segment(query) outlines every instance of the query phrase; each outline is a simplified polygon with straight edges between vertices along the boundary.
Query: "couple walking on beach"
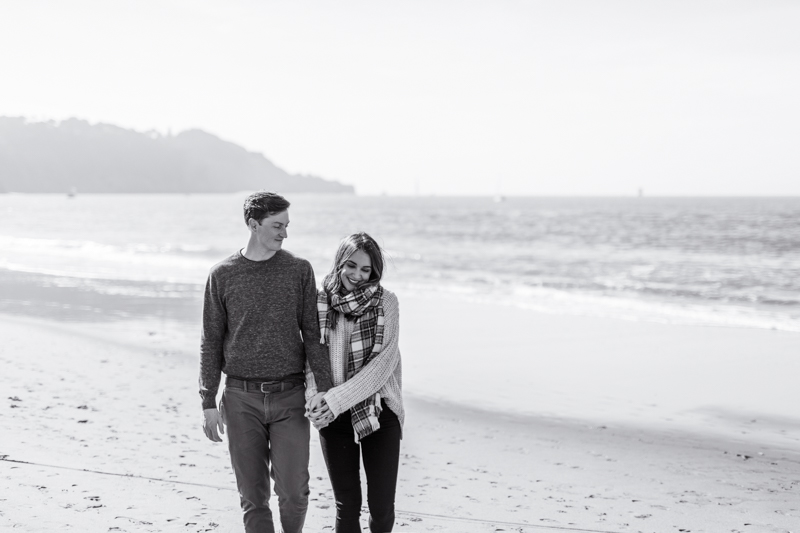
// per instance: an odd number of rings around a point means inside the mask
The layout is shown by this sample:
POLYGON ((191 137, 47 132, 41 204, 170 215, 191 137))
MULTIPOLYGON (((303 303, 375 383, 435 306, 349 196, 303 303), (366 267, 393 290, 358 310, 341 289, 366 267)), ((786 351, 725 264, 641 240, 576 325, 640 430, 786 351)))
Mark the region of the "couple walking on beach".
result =
POLYGON ((335 533, 360 532, 361 490, 360 463, 363 459, 368 489, 369 526, 372 533, 392 532, 394 521, 394 503, 404 414, 401 391, 401 368, 398 344, 399 310, 396 295, 380 286, 384 262, 380 246, 367 233, 357 233, 342 239, 331 267, 318 291, 311 263, 282 249, 289 222, 289 201, 276 193, 260 192, 249 195, 244 204, 244 218, 250 234, 247 246, 211 268, 205 289, 201 348, 200 391, 204 413, 204 432, 211 441, 221 442, 220 434, 227 430, 231 460, 238 487, 246 533, 274 533, 270 505, 270 477, 274 482, 283 533, 301 533, 308 505, 310 423, 317 428, 336 503, 335 533), (218 409, 216 401, 222 371, 227 376, 218 409))

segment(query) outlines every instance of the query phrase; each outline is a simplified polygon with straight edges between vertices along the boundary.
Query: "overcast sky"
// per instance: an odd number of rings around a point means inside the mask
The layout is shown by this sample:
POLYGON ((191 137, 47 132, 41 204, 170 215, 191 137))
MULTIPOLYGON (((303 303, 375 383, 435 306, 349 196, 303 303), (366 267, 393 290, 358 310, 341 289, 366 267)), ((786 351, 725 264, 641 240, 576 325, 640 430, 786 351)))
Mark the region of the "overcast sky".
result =
POLYGON ((48 120, 75 117, 142 130, 177 131, 197 127, 261 153, 289 172, 309 173, 353 184, 361 194, 635 194, 640 186, 648 194, 800 194, 800 1, 569 1, 328 1, 200 0, 72 1, 4 0, 0 9, 0 114, 48 120))

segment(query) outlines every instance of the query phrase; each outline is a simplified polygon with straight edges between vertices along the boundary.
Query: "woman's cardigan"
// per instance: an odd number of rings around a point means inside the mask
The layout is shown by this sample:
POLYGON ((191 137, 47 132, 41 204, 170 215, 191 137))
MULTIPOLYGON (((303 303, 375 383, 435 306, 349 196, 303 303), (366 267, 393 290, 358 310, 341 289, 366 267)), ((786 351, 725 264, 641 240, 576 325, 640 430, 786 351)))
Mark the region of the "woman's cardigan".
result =
MULTIPOLYGON (((382 349, 356 374, 349 380, 345 381, 345 371, 351 335, 355 321, 348 321, 340 316, 334 328, 330 331, 328 341, 331 364, 331 371, 334 387, 325 393, 324 399, 335 417, 377 392, 399 419, 402 428, 404 421, 404 411, 402 397, 402 372, 399 345, 399 304, 396 295, 384 288, 382 302, 384 313, 384 335, 382 349)), ((306 398, 310 398, 317 393, 313 375, 309 372, 307 376, 306 398)))

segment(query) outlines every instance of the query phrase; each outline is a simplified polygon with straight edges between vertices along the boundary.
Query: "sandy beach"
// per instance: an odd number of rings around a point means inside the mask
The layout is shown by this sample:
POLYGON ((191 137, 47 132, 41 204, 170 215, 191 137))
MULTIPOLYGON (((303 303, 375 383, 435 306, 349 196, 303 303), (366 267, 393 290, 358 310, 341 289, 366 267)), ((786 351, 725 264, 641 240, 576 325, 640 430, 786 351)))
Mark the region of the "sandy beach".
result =
MULTIPOLYGON (((689 404, 708 405, 680 392, 707 377, 702 367, 684 368, 692 354, 681 353, 701 340, 703 351, 724 353, 730 364, 712 391, 746 381, 766 394, 760 375, 745 365, 763 363, 768 371, 797 355, 798 335, 754 330, 694 328, 620 321, 606 322, 506 308, 442 302, 436 312, 428 299, 403 298, 402 346, 406 375, 408 419, 402 448, 395 531, 491 532, 495 531, 698 532, 799 531, 800 456, 796 422, 779 417, 756 419, 730 410, 688 409, 689 404), (491 410, 491 395, 516 392, 481 387, 479 376, 468 371, 488 354, 502 372, 515 372, 522 356, 542 361, 541 371, 530 373, 530 393, 518 411, 501 414, 491 410), (650 385, 663 401, 661 407, 642 405, 642 391, 619 390, 599 401, 588 377, 613 385, 618 372, 604 372, 587 361, 603 359, 638 372, 630 354, 618 353, 623 344, 638 352, 644 341, 655 353, 648 366, 655 378, 640 376, 638 387, 650 385), (451 401, 414 393, 422 379, 445 379, 441 369, 455 357, 465 361, 465 372, 451 376, 458 386, 443 385, 443 394, 455 394, 451 401), (457 342, 437 340, 430 313, 443 313, 461 323, 457 342), (682 365, 690 380, 671 399, 655 384, 675 377, 664 369, 682 365), (538 341, 527 350, 522 337, 538 341)), ((0 320, 2 405, 0 420, 7 433, 0 448, 0 528, 23 531, 242 531, 238 499, 225 445, 208 442, 201 432, 201 413, 196 388, 196 330, 162 321, 118 321, 101 324, 69 323, 5 316, 0 320)), ((311 495, 306 531, 331 531, 335 510, 316 435, 312 430, 311 495)), ((778 390, 798 373, 791 367, 774 379, 773 393, 791 400, 797 390, 778 390)), ((719 393, 719 405, 734 408, 730 395, 719 393)), ((745 401, 753 392, 741 389, 745 401)))

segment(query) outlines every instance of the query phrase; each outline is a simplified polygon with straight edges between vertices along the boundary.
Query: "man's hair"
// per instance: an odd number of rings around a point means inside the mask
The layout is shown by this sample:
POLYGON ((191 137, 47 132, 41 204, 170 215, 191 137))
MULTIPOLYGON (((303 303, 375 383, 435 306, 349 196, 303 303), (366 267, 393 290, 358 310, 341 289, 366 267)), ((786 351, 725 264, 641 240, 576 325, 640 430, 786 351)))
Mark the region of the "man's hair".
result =
POLYGON ((285 211, 290 207, 290 203, 282 196, 276 193, 267 191, 259 191, 249 195, 245 200, 243 208, 244 214, 244 220, 247 225, 250 218, 254 219, 260 223, 266 217, 274 215, 285 211))

